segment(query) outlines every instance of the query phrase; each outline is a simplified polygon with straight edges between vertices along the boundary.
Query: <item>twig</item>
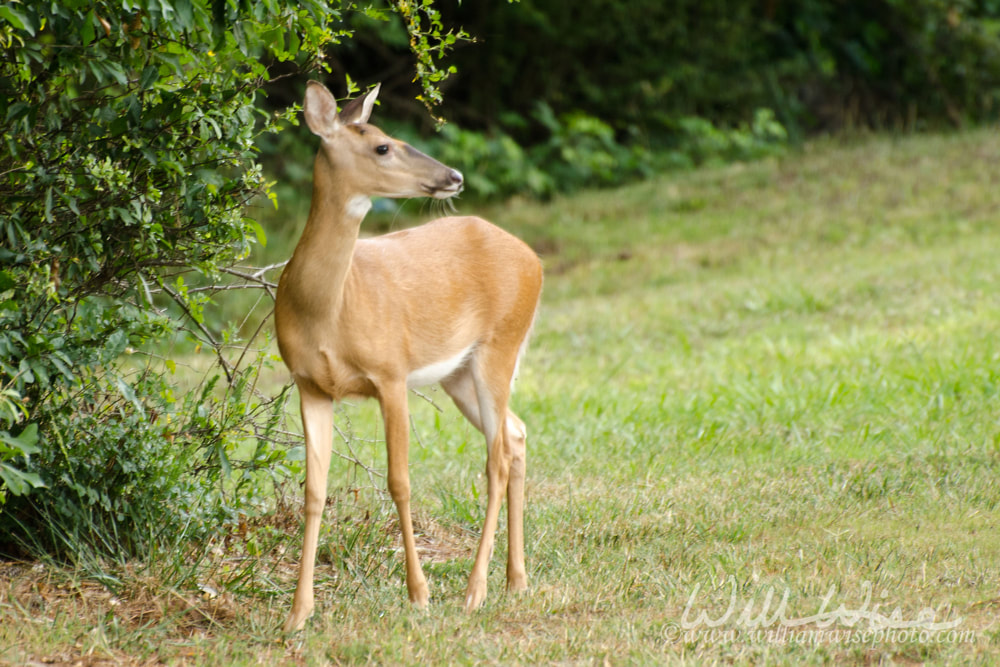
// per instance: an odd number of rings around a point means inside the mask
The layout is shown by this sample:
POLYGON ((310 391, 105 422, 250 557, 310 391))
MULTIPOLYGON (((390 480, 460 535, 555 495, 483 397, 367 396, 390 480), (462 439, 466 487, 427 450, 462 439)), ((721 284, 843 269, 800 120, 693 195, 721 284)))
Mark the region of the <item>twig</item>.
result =
MULTIPOLYGON (((161 289, 175 301, 198 329, 189 331, 212 347, 226 376, 227 383, 226 392, 231 391, 251 348, 260 349, 254 345, 273 314, 273 308, 262 318, 251 335, 237 345, 220 341, 203 322, 196 319, 180 294, 165 282, 161 282, 161 289), (235 364, 226 358, 226 351, 237 352, 235 364)), ((248 312, 253 313, 260 307, 262 300, 268 297, 274 300, 277 283, 268 279, 269 273, 283 268, 288 262, 281 262, 261 267, 238 266, 219 269, 224 273, 245 282, 241 284, 217 284, 187 288, 187 294, 203 292, 219 292, 246 289, 260 289, 265 293, 248 312)), ((372 489, 382 492, 386 473, 364 462, 354 449, 354 442, 374 443, 383 442, 376 438, 371 439, 355 437, 350 428, 346 430, 335 422, 334 428, 344 447, 334 447, 331 442, 332 454, 364 471, 372 489)), ((266 433, 254 421, 253 430, 255 437, 266 438, 273 443, 290 445, 301 440, 303 433, 279 427, 267 429, 266 433)), ((264 400, 262 407, 270 406, 276 398, 269 400, 258 393, 255 376, 250 393, 264 400)), ((440 412, 443 411, 431 397, 418 391, 413 391, 440 412)), ((250 318, 249 314, 240 326, 245 326, 250 318)), ((146 290, 155 293, 162 290, 146 290)))
POLYGON ((221 352, 221 346, 215 339, 210 330, 197 318, 196 318, 180 295, 169 287, 166 283, 161 283, 164 291, 178 304, 188 317, 206 337, 206 341, 212 346, 215 351, 220 364, 226 374, 227 382, 231 385, 233 381, 233 370, 232 368, 221 352))
POLYGON ((442 408, 434 401, 434 399, 416 389, 411 388, 410 391, 427 402, 431 405, 440 413, 444 412, 442 408))

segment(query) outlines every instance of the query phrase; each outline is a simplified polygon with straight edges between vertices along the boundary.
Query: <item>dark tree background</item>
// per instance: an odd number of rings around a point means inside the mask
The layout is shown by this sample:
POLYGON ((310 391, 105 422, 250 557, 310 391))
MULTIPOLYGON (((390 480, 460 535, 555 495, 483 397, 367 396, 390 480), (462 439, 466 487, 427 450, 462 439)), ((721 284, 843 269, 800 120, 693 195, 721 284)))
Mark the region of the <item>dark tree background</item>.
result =
MULTIPOLYGON (((443 84, 444 100, 437 112, 452 124, 435 138, 435 123, 418 102, 404 25, 398 18, 385 24, 356 17, 356 39, 330 50, 330 84, 341 91, 346 73, 363 82, 383 81, 381 123, 403 120, 397 131, 468 173, 469 196, 546 195, 583 186, 612 185, 665 169, 690 166, 709 160, 755 159, 816 133, 858 129, 909 131, 957 127, 996 120, 1000 103, 1000 0, 629 0, 542 0, 458 2, 439 2, 444 26, 466 30, 475 42, 459 43, 446 62, 457 72, 443 84)), ((282 170, 284 156, 308 157, 287 144, 264 152, 280 157, 271 163, 281 182, 296 182, 296 173, 282 170)), ((294 82, 274 88, 271 102, 280 106, 296 99, 301 92, 294 82)))
MULTIPOLYGON (((559 114, 581 110, 613 125, 622 137, 633 127, 649 138, 670 134, 677 117, 698 116, 723 125, 746 121, 757 107, 773 108, 783 124, 803 133, 857 126, 893 129, 962 124, 996 119, 1000 97, 1000 1, 996 0, 650 0, 542 0, 457 2, 449 0, 438 4, 447 25, 462 27, 477 41, 457 47, 448 62, 458 69, 445 85, 442 115, 466 128, 479 130, 515 125, 514 118, 530 119, 539 100, 559 114)), ((333 50, 334 78, 346 72, 361 80, 384 80, 392 115, 407 113, 420 122, 427 122, 413 98, 411 58, 402 25, 359 20, 358 38, 333 50)), ((532 123, 518 136, 538 141, 540 124, 532 123)))

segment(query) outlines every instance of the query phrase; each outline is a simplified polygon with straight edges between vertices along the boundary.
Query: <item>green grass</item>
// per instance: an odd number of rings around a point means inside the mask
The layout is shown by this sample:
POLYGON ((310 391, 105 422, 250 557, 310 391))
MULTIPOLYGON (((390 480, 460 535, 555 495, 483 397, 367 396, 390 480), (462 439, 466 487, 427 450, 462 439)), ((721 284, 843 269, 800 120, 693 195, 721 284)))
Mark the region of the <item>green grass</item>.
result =
MULTIPOLYGON (((1000 653, 996 614, 1000 605, 1000 345, 1000 136, 986 130, 950 136, 869 139, 846 145, 823 141, 779 160, 668 175, 622 189, 589 192, 543 204, 516 202, 475 211, 516 232, 542 251, 547 271, 542 311, 513 402, 529 429, 527 552, 531 592, 518 597, 502 594, 506 536, 500 531, 485 609, 468 616, 460 606, 484 507, 484 444, 439 391, 429 394, 438 408, 415 397, 410 476, 434 604, 424 613, 407 605, 392 509, 359 469, 339 461, 331 475, 332 502, 322 536, 316 614, 301 635, 281 639, 276 632, 290 603, 298 545, 296 504, 210 551, 195 575, 165 582, 145 565, 117 601, 67 572, 0 572, 0 663, 57 658, 215 663, 692 663, 991 663, 1000 653), (801 618, 832 610, 898 612, 897 621, 914 621, 925 608, 957 628, 920 637, 876 635, 866 621, 828 629, 872 631, 852 638, 821 634, 817 621, 777 638, 756 636, 745 617, 772 616, 786 593, 785 618, 801 618), (720 628, 681 628, 686 617, 722 618, 733 600, 736 612, 720 628), (205 582, 222 590, 217 598, 198 593, 205 582)), ((337 423, 352 430, 358 455, 377 470, 384 464, 376 407, 371 402, 343 408, 337 423)), ((284 252, 293 227, 272 230, 272 253, 284 252)), ((780 632, 776 619, 761 629, 780 632)))

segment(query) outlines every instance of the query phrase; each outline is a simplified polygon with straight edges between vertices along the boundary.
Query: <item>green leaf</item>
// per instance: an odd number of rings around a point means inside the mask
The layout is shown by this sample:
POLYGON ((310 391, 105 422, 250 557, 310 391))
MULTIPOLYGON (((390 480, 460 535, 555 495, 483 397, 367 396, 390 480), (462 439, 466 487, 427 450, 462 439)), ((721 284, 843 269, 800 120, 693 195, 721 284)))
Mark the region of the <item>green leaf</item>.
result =
POLYGON ((142 90, 147 90, 151 88, 159 78, 159 68, 155 65, 148 65, 143 70, 141 74, 139 83, 142 90))
POLYGON ((37 424, 32 423, 27 425, 23 431, 16 437, 11 435, 5 431, 0 431, 0 442, 4 443, 14 450, 15 454, 26 456, 40 452, 37 446, 38 438, 38 429, 37 424))
POLYGON ((49 187, 46 191, 45 196, 45 219, 49 222, 55 222, 52 214, 53 204, 53 188, 49 187))
POLYGON ((5 487, 8 488, 13 495, 18 496, 26 495, 31 489, 45 488, 46 484, 42 480, 36 473, 27 473, 13 467, 4 463, 0 463, 0 479, 5 487))
POLYGON ((80 36, 82 44, 85 46, 94 41, 95 35, 95 24, 97 20, 95 13, 92 9, 86 16, 80 28, 80 36))
POLYGON ((117 387, 122 396, 136 408, 141 415, 144 412, 142 402, 138 397, 133 388, 122 377, 116 377, 115 382, 117 387))
POLYGON ((224 444, 220 443, 216 446, 216 449, 222 473, 226 479, 231 478, 233 468, 225 448, 224 444))
POLYGON ((6 122, 10 123, 28 115, 31 110, 31 106, 26 102, 18 102, 13 104, 7 109, 6 118, 5 117, 6 122))
POLYGON ((293 56, 299 52, 301 45, 300 37, 297 31, 290 31, 288 35, 288 42, 289 40, 287 51, 293 56))
POLYGON ((116 62, 111 62, 106 65, 106 70, 120 85, 127 86, 129 82, 125 72, 120 63, 116 62))
POLYGON ((174 6, 177 16, 177 22, 178 26, 185 30, 191 30, 194 26, 194 9, 191 0, 177 0, 174 6))
POLYGON ((0 19, 4 19, 16 29, 23 30, 33 37, 35 34, 35 30, 29 19, 23 14, 14 10, 8 5, 0 5, 0 19))
POLYGON ((267 236, 265 230, 256 220, 249 218, 244 218, 244 222, 248 225, 255 234, 257 240, 263 248, 267 246, 267 236))
POLYGON ((75 377, 72 369, 70 360, 64 354, 54 353, 51 357, 51 361, 62 374, 65 379, 72 381, 75 377))

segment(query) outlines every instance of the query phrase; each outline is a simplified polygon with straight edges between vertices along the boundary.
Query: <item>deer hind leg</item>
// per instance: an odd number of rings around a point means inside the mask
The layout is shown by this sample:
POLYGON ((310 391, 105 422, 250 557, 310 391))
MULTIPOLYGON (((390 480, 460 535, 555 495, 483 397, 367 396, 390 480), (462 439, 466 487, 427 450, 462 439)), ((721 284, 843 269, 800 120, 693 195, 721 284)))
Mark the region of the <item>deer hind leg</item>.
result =
POLYGON ((387 475, 389 492, 397 508, 405 555, 406 581, 410 601, 420 608, 426 607, 429 600, 429 591, 416 548, 410 509, 410 486, 408 470, 409 424, 406 384, 401 383, 380 389, 380 403, 385 425, 388 471, 387 475))
POLYGON ((505 442, 510 455, 510 464, 507 490, 508 510, 508 539, 507 590, 517 592, 526 590, 528 585, 524 556, 524 532, 523 525, 524 503, 524 492, 526 473, 526 428, 524 422, 508 408, 505 424, 505 442))
POLYGON ((311 387, 300 385, 299 389, 306 450, 305 513, 304 539, 297 586, 291 611, 284 626, 285 632, 297 631, 303 627, 314 606, 313 579, 319 532, 327 493, 327 478, 332 450, 333 412, 331 399, 311 387))
POLYGON ((507 407, 511 379, 517 358, 507 359, 497 350, 480 349, 470 364, 441 383, 443 387, 469 421, 484 434, 487 444, 487 465, 488 497, 485 523, 468 585, 465 605, 468 612, 478 608, 486 598, 488 565, 492 552, 503 494, 508 495, 508 589, 523 590, 526 586, 523 550, 523 497, 525 462, 524 424, 507 407))

